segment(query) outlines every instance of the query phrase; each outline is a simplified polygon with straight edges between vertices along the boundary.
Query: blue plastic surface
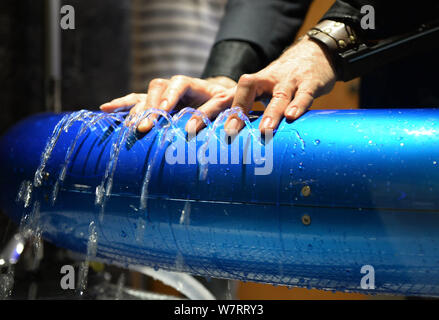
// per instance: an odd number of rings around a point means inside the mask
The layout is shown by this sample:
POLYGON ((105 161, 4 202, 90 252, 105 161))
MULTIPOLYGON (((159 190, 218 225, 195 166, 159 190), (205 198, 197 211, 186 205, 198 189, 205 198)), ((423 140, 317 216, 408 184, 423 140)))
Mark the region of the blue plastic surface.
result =
MULTIPOLYGON (((268 175, 254 175, 255 164, 209 164, 206 180, 199 180, 200 165, 196 164, 167 164, 164 154, 169 142, 159 148, 157 129, 143 137, 131 137, 123 148, 117 165, 111 196, 107 198, 103 220, 99 221, 100 207, 95 204, 95 191, 102 181, 112 144, 116 139, 118 130, 105 134, 105 126, 95 126, 79 139, 63 185, 54 206, 50 201, 50 196, 68 147, 78 132, 79 123, 61 137, 46 168, 48 175, 39 191, 41 202, 40 219, 45 238, 59 246, 81 252, 86 251, 89 222, 96 221, 98 233, 98 256, 104 260, 127 264, 139 264, 211 277, 226 278, 323 289, 413 295, 439 295, 439 109, 413 109, 409 110, 335 110, 311 111, 294 123, 282 122, 273 139, 265 143, 274 149, 273 172, 268 175), (141 209, 139 199, 146 169, 155 154, 156 158, 152 172, 146 209, 141 209), (375 273, 375 289, 361 289, 361 268, 365 265, 373 266, 375 273)), ((22 180, 32 180, 47 139, 61 116, 44 114, 26 119, 15 126, 0 140, 0 205, 5 212, 19 223, 24 208, 14 200, 22 180)), ((248 148, 249 131, 245 128, 241 133, 240 152, 248 148)), ((251 124, 258 127, 258 119, 251 124)))

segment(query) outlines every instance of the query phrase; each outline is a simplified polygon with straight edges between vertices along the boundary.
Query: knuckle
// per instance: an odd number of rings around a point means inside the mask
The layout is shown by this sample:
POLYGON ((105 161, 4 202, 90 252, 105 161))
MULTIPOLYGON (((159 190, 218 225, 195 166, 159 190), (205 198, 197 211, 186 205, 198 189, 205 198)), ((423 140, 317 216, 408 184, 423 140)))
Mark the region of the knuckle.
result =
POLYGON ((152 80, 151 80, 149 84, 149 88, 155 87, 159 87, 164 85, 166 84, 166 80, 165 79, 157 78, 152 80))
POLYGON ((213 96, 213 100, 214 99, 220 102, 226 102, 230 100, 231 98, 230 94, 228 94, 225 92, 221 92, 216 94, 213 96))
POLYGON ((238 85, 241 86, 246 86, 246 87, 254 85, 257 80, 257 77, 253 74, 244 74, 239 78, 238 85))
POLYGON ((138 113, 144 110, 142 109, 145 109, 145 106, 140 104, 137 104, 130 110, 134 113, 138 113))
POLYGON ((272 98, 277 99, 285 100, 289 100, 290 98, 289 94, 282 90, 277 90, 273 92, 272 97, 272 98))
POLYGON ((187 80, 187 77, 183 75, 176 75, 171 77, 171 81, 179 82, 183 82, 183 81, 187 80))
POLYGON ((309 96, 310 98, 314 98, 314 90, 307 88, 302 88, 298 90, 297 93, 309 96))

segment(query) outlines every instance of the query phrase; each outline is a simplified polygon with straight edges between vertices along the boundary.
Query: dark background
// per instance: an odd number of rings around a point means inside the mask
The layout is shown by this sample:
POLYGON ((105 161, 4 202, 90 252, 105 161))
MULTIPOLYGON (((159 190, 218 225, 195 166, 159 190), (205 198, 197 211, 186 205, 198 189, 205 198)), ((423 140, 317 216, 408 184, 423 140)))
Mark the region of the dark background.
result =
MULTIPOLYGON (((62 30, 62 104, 63 110, 95 109, 106 100, 127 94, 129 90, 130 71, 130 0, 95 0, 86 2, 79 0, 70 0, 61 2, 75 7, 76 30, 62 30)), ((45 60, 44 56, 45 40, 45 19, 44 0, 1 0, 0 8, 0 134, 4 133, 13 124, 32 113, 45 112, 45 84, 44 80, 45 60)))

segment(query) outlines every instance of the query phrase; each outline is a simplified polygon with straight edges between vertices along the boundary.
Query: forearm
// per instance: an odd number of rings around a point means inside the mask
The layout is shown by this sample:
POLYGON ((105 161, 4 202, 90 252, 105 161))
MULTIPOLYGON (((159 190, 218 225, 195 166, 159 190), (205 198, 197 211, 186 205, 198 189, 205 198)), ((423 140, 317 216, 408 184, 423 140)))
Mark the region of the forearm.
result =
POLYGON ((229 0, 225 14, 203 75, 204 78, 221 75, 237 81, 242 74, 257 72, 279 56, 285 48, 291 44, 302 24, 311 1, 307 0, 296 1, 284 0, 229 0))

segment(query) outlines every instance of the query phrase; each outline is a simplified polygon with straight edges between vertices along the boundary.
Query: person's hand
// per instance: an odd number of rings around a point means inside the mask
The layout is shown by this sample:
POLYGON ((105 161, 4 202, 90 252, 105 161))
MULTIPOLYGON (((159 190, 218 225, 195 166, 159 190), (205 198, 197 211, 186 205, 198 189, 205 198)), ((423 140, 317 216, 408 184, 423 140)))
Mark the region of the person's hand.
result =
MULTIPOLYGON (((275 130, 283 116, 292 121, 303 115, 310 106, 315 98, 327 93, 333 88, 336 80, 336 75, 327 53, 315 42, 306 36, 284 52, 280 57, 265 68, 255 74, 243 75, 239 80, 232 106, 242 108, 244 113, 248 114, 256 98, 264 94, 271 94, 272 98, 265 111, 259 127, 260 131, 264 134, 266 130, 275 130)), ((225 124, 225 128, 228 133, 238 132, 244 125, 243 121, 232 115, 225 124)))
MULTIPOLYGON (((175 76, 170 79, 155 79, 150 82, 147 94, 137 94, 133 93, 104 104, 100 107, 103 112, 112 112, 118 109, 133 106, 130 111, 131 114, 140 113, 150 108, 157 108, 169 112, 174 109, 179 101, 184 105, 193 106, 201 106, 197 109, 204 113, 208 118, 212 120, 222 111, 230 106, 233 100, 236 82, 231 79, 224 77, 217 77, 204 80, 180 75, 181 76, 175 76)), ((197 132, 204 126, 204 121, 194 114, 188 122, 186 126, 187 131, 191 130, 197 132)), ((154 120, 159 116, 155 115, 151 115, 150 117, 141 121, 137 129, 141 132, 148 132, 154 125, 154 120)))

